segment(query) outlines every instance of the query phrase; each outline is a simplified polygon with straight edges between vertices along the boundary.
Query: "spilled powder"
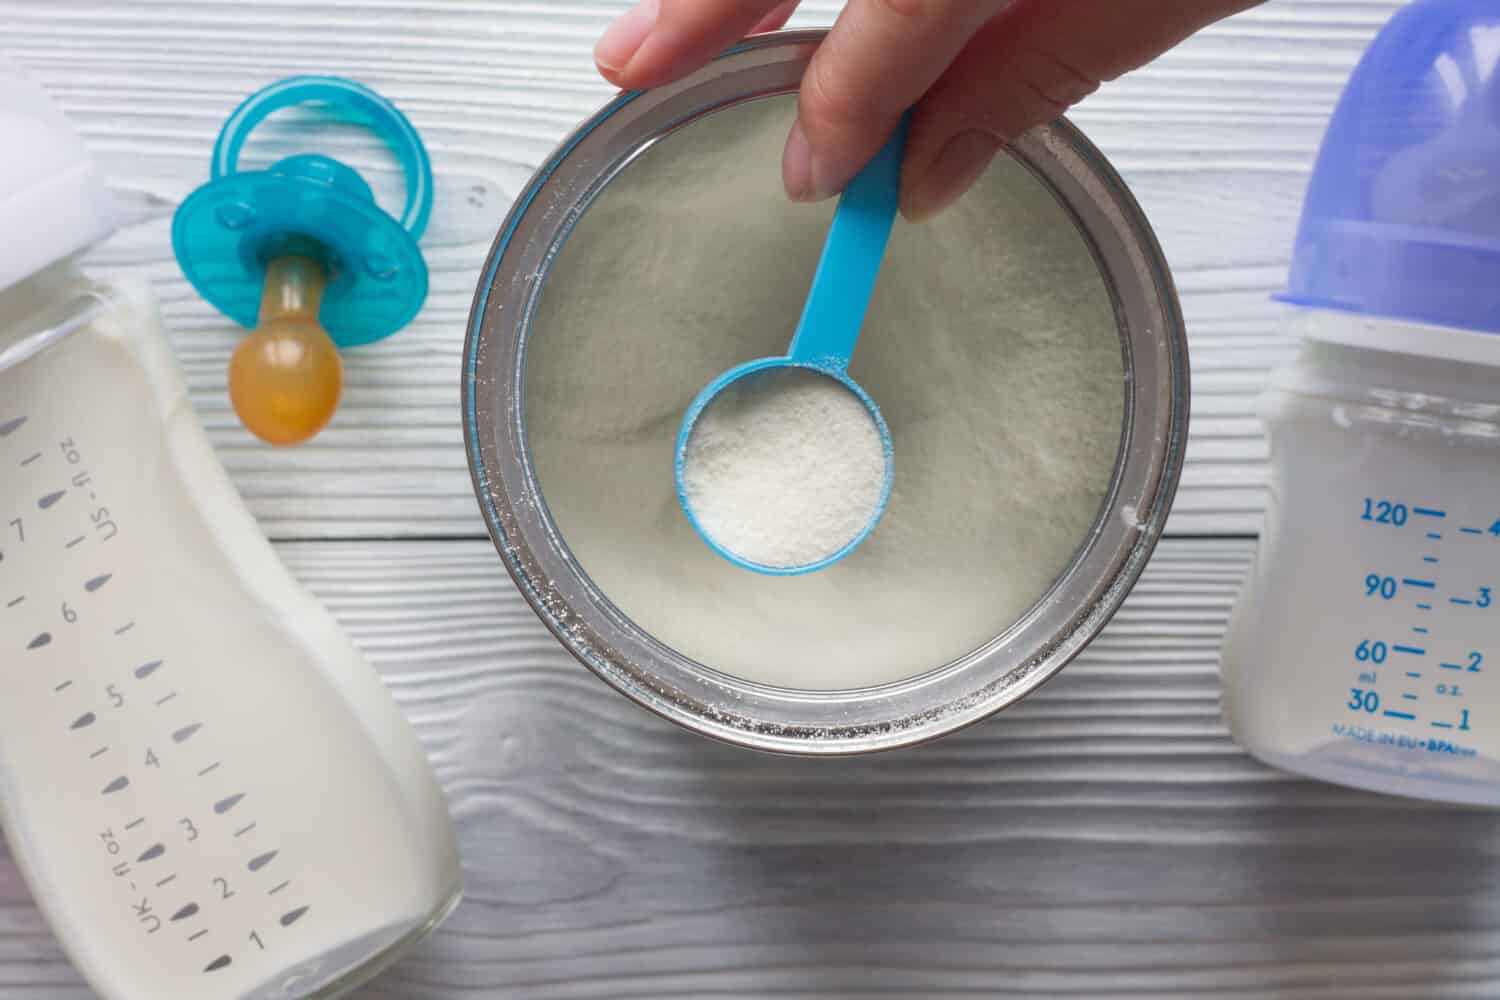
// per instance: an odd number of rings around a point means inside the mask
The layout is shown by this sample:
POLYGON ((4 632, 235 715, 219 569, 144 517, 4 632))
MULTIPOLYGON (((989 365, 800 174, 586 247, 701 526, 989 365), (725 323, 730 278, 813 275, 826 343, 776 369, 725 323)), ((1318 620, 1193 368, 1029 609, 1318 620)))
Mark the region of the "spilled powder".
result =
POLYGON ((803 368, 779 367, 757 372, 736 381, 715 397, 695 422, 685 450, 682 477, 685 497, 701 530, 722 548, 751 563, 778 569, 805 568, 840 552, 863 532, 878 510, 885 478, 885 452, 877 426, 862 401, 838 380, 803 368))

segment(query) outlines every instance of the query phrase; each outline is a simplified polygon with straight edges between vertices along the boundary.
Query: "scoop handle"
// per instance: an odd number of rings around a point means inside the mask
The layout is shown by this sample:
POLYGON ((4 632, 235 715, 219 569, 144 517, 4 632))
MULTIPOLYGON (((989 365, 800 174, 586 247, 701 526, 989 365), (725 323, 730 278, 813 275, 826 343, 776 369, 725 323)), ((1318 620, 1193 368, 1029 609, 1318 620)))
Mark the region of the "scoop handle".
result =
POLYGON ((842 373, 848 368, 873 292, 898 209, 901 173, 909 125, 905 116, 874 159, 849 183, 838 206, 809 295, 788 353, 790 360, 842 373))

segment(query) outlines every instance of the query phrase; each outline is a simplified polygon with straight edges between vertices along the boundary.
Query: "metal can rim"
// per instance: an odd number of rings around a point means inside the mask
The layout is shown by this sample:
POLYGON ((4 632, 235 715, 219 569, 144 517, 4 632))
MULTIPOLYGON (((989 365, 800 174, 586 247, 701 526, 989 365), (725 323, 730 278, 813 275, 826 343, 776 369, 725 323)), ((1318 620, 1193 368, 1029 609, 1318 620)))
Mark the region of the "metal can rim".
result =
POLYGON ((549 516, 529 460, 524 414, 524 363, 531 316, 552 256, 597 194, 636 157, 672 132, 708 114, 751 100, 794 92, 807 62, 826 32, 802 30, 756 36, 723 54, 706 68, 666 88, 620 93, 564 140, 533 176, 503 223, 481 275, 469 319, 461 380, 463 427, 471 475, 487 529, 512 578, 539 618, 574 657, 630 700, 675 723, 720 741, 764 751, 820 756, 857 754, 920 744, 973 724, 1023 698, 1069 663, 1117 611, 1155 549, 1181 474, 1189 414, 1189 375, 1184 321, 1164 256, 1137 202, 1100 152, 1066 118, 1024 134, 1007 149, 1062 203, 1091 247, 1115 308, 1128 386, 1120 447, 1110 489, 1086 541, 1057 581, 1023 618, 979 650, 926 674, 876 688, 825 692, 772 688, 732 678, 687 659, 641 631, 599 592, 571 556, 549 516))

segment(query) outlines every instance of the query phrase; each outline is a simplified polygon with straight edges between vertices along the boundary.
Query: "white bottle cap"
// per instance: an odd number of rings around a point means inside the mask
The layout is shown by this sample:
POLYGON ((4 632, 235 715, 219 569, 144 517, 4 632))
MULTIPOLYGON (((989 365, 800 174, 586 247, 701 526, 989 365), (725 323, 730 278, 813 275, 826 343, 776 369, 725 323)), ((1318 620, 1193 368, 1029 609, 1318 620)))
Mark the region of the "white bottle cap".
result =
POLYGON ((83 142, 40 87, 22 75, 13 64, 0 57, 0 201, 0 292, 53 263, 107 237, 114 229, 112 202, 83 142))

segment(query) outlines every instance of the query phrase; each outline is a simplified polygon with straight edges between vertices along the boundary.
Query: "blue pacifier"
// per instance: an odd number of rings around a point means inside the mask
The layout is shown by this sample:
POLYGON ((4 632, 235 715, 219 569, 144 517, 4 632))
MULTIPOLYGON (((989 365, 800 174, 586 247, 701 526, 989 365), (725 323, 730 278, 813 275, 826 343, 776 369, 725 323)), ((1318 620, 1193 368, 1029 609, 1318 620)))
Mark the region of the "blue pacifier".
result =
MULTIPOLYGON (((695 398, 682 421, 675 453, 675 477, 679 503, 695 531, 718 555, 739 566, 759 573, 785 576, 813 572, 838 562, 854 551, 874 530, 888 503, 894 479, 893 451, 889 429, 873 398, 847 374, 892 231, 898 208, 901 171, 909 123, 904 119, 882 149, 847 188, 840 201, 799 324, 786 355, 756 360, 734 367, 716 378, 695 398), (809 559, 790 554, 785 562, 737 550, 707 528, 694 505, 690 462, 697 461, 693 447, 700 420, 711 408, 742 405, 733 398, 742 391, 758 392, 757 382, 773 393, 779 388, 765 385, 767 377, 790 370, 812 373, 837 383, 864 408, 877 434, 884 461, 883 478, 870 505, 868 517, 844 538, 834 539, 827 547, 832 551, 809 559)), ((817 435, 822 428, 806 427, 805 435, 817 435)))
POLYGON ((322 430, 338 405, 343 367, 336 348, 370 344, 399 330, 415 317, 427 295, 428 273, 418 243, 432 210, 432 172, 424 144, 406 117, 392 103, 360 84, 334 77, 303 76, 282 80, 249 97, 226 121, 213 151, 210 181, 187 197, 175 215, 172 237, 178 264, 195 289, 224 315, 257 331, 240 344, 231 363, 229 385, 234 408, 250 431, 273 444, 299 444, 322 430), (308 153, 285 158, 264 170, 238 171, 241 148, 254 127, 277 109, 313 102, 341 112, 385 138, 405 170, 406 204, 399 222, 376 205, 370 188, 356 170, 330 157, 308 153))

